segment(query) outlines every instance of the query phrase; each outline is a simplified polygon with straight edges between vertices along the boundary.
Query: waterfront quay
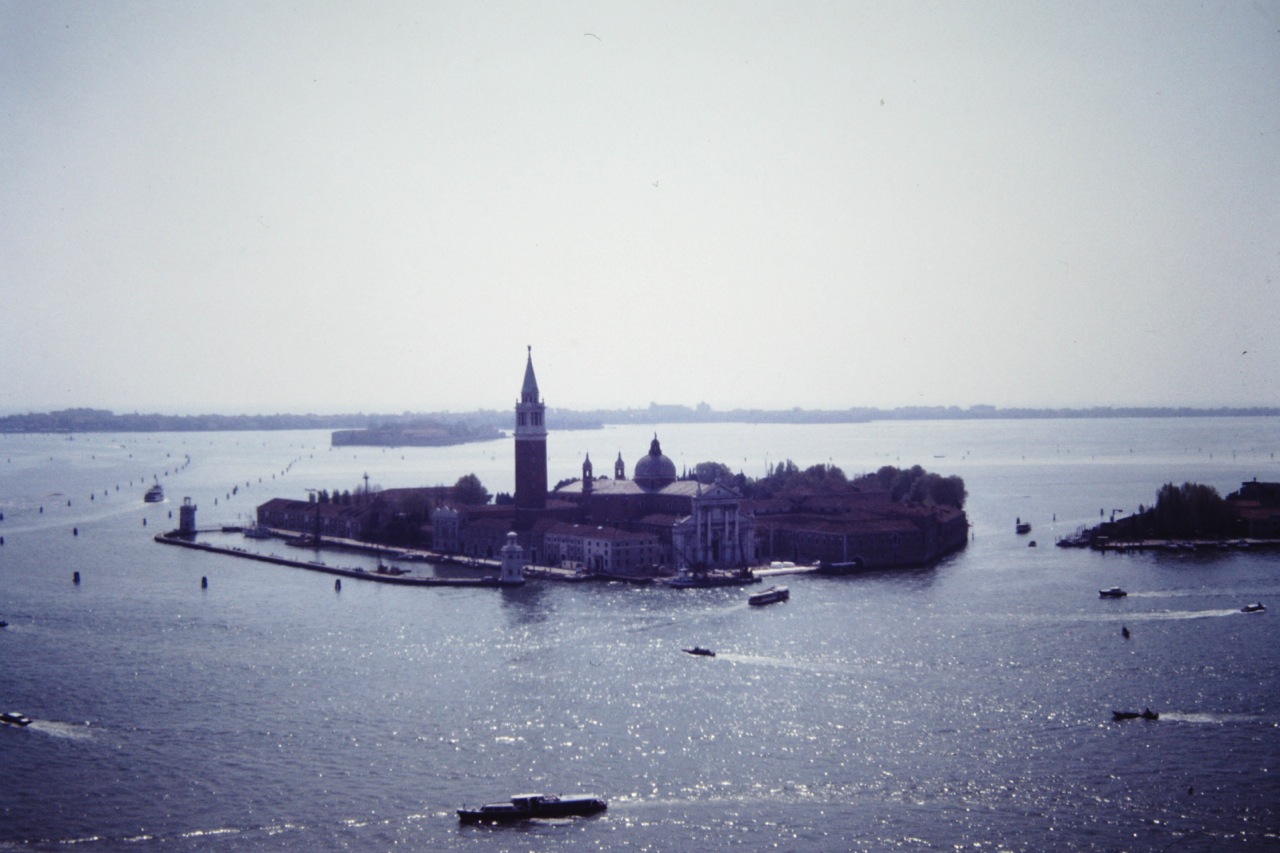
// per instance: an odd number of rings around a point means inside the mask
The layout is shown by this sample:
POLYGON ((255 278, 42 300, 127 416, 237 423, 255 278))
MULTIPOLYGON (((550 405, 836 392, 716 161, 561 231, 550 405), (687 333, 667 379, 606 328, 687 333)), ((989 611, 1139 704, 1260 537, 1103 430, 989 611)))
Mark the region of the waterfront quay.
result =
MULTIPOLYGON (((334 566, 318 560, 302 560, 261 553, 234 546, 220 545, 197 541, 198 531, 189 534, 174 530, 156 535, 153 540, 158 543, 342 577, 403 586, 434 587, 510 587, 496 576, 474 577, 458 577, 418 576, 396 566, 381 567, 373 571, 360 567, 346 567, 334 566)), ((567 582, 596 581, 615 581, 644 585, 663 579, 650 576, 615 575, 557 567, 525 566, 523 574, 526 579, 567 582)), ((399 551, 394 555, 402 560, 498 571, 502 567, 499 561, 477 558, 460 559, 454 556, 424 551, 399 551)), ((352 540, 324 539, 324 545, 335 549, 371 554, 385 554, 386 548, 352 540)), ((751 573, 758 579, 779 575, 812 573, 815 567, 789 565, 785 567, 757 567, 751 573)), ((205 532, 231 533, 242 532, 242 528, 226 527, 205 532)))
POLYGON ((1087 546, 1101 552, 1159 551, 1174 552, 1243 550, 1252 549, 1271 549, 1280 548, 1280 539, 1270 539, 1248 538, 1225 540, 1153 539, 1109 540, 1101 537, 1087 546))

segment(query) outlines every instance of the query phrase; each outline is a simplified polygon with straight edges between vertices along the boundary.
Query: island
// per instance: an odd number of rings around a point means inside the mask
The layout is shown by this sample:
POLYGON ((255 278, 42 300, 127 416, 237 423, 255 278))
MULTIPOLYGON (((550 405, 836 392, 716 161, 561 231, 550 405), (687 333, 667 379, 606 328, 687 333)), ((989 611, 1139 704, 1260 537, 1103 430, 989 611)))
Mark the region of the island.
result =
POLYGON ((1280 546, 1280 483, 1260 482, 1255 478, 1223 498, 1212 486, 1188 482, 1178 485, 1167 483, 1159 488, 1153 507, 1140 506, 1137 513, 1110 519, 1091 528, 1086 528, 1057 542, 1060 547, 1087 547, 1102 551, 1215 549, 1280 546))

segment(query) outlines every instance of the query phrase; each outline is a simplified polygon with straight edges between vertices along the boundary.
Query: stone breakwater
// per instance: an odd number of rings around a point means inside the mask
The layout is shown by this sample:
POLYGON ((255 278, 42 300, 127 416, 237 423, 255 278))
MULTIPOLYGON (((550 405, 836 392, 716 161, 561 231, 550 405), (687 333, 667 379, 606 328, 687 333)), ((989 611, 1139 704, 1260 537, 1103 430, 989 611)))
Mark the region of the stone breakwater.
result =
POLYGON ((465 578, 421 577, 408 575, 399 570, 371 571, 357 567, 337 567, 318 562, 295 560, 277 556, 256 553, 238 548, 213 545, 172 533, 155 535, 154 540, 159 543, 294 568, 298 568, 330 575, 404 586, 431 587, 502 587, 512 585, 501 582, 497 577, 465 578))

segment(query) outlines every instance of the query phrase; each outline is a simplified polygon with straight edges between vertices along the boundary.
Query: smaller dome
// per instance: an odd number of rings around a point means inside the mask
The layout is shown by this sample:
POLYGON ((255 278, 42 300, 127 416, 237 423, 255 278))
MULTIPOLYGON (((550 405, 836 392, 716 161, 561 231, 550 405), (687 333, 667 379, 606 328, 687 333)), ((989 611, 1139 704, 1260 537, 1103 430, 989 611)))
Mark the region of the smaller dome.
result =
POLYGON ((632 480, 645 490, 659 490, 676 481, 676 469, 674 463, 662 453, 656 433, 648 454, 636 462, 632 480))

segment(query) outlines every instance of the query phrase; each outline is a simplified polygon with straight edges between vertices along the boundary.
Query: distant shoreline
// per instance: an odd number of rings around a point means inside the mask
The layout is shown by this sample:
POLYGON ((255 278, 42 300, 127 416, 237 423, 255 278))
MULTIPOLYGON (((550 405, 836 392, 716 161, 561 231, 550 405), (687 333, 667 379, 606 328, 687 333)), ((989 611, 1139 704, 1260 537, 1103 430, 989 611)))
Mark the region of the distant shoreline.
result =
MULTIPOLYGON (((565 409, 549 409, 547 421, 557 429, 594 429, 609 425, 686 423, 799 424, 863 423, 877 421, 1079 419, 1221 417, 1280 417, 1280 407, 1104 407, 1048 409, 1032 408, 1001 408, 992 406, 950 407, 853 408, 841 410, 785 410, 741 409, 715 411, 701 403, 698 407, 652 404, 646 408, 580 411, 565 409)), ((413 431, 425 423, 439 426, 458 436, 474 432, 462 442, 489 440, 510 427, 510 411, 482 410, 465 413, 343 414, 203 415, 117 414, 109 410, 79 408, 43 413, 27 413, 0 417, 0 434, 59 433, 260 431, 327 429, 334 430, 413 431)))

